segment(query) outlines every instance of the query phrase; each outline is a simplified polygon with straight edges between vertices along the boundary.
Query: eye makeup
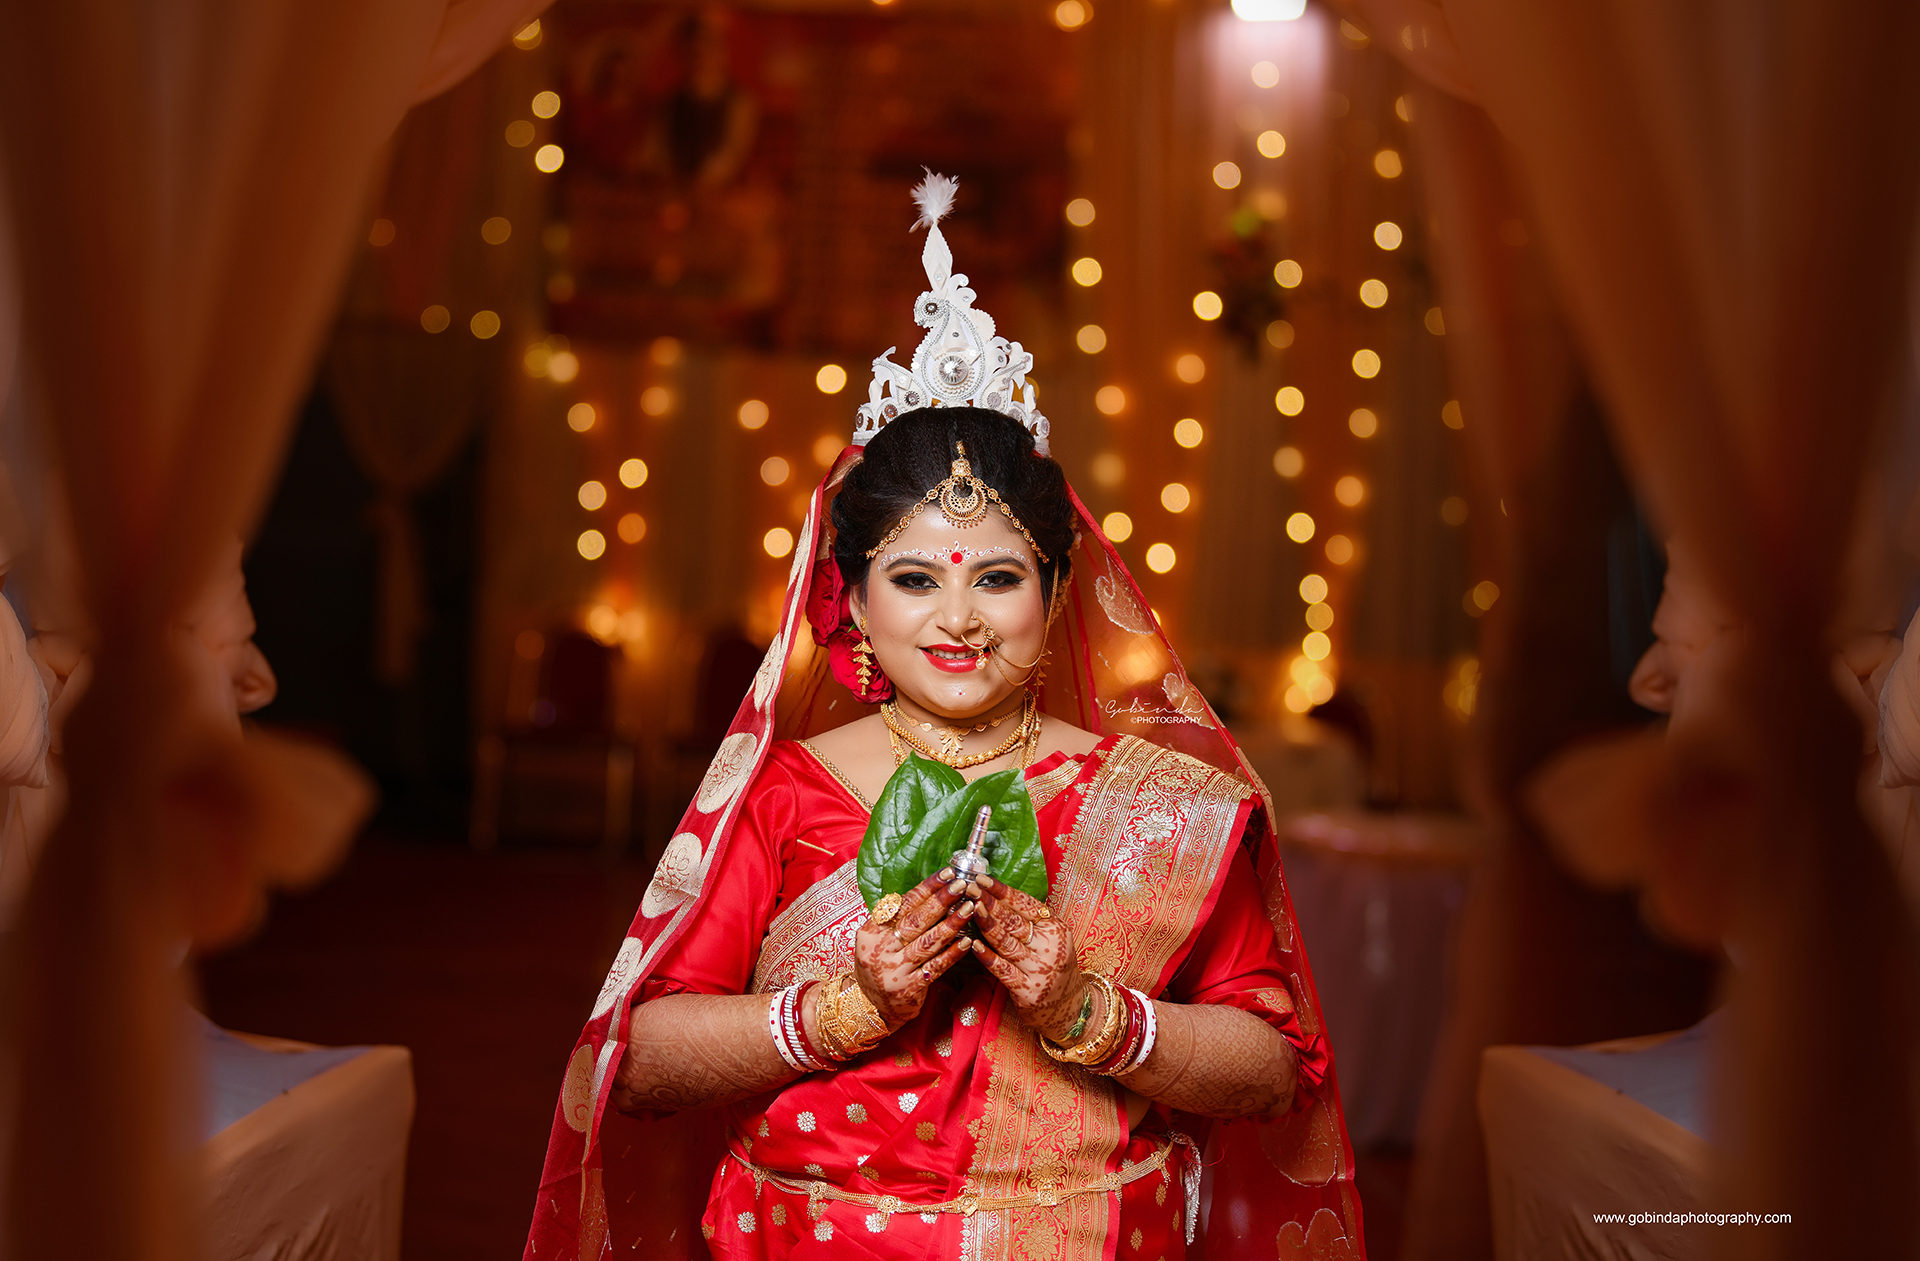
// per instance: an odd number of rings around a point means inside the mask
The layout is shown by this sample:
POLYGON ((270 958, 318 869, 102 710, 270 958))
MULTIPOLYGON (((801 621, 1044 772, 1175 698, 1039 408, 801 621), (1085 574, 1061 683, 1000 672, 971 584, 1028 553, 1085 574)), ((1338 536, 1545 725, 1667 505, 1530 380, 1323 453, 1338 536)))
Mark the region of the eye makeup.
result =
POLYGON ((990 559, 1020 564, 1023 568, 1027 564, 1019 555, 1004 548, 986 549, 974 549, 956 542, 949 547, 938 551, 917 548, 899 550, 888 554, 881 559, 882 569, 888 568, 894 561, 905 559, 916 559, 935 565, 944 564, 958 566, 973 560, 990 559))

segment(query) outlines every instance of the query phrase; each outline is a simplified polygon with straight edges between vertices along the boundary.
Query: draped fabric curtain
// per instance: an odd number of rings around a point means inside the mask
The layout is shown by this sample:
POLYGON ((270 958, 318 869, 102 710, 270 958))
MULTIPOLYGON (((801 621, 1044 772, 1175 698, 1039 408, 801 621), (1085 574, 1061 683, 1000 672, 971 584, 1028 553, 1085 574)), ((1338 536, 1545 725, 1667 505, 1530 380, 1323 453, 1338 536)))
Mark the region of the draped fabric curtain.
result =
POLYGON ((1481 624, 1482 681, 1471 754, 1469 792, 1500 843, 1476 874, 1463 914, 1447 1021, 1425 1097, 1408 1210, 1407 1258, 1484 1256, 1492 1246, 1485 1156, 1476 1104, 1481 1051, 1498 1042, 1575 1043, 1689 1025, 1703 1012, 1710 974, 1703 959, 1659 943, 1641 922, 1630 896, 1587 888, 1559 863, 1521 806, 1521 785, 1555 747, 1585 732, 1631 720, 1631 709, 1609 684, 1608 529, 1626 506, 1623 486, 1556 295, 1527 226, 1532 211, 1513 182, 1508 145, 1472 96, 1443 15, 1431 4, 1367 3, 1362 15, 1375 39, 1437 82, 1414 85, 1412 114, 1453 388, 1462 405, 1477 500, 1492 509, 1475 517, 1476 575, 1495 579, 1504 595, 1481 624))
POLYGON ((256 913, 263 885, 311 876, 339 846, 347 819, 316 816, 301 786, 326 773, 311 752, 242 737, 233 720, 209 705, 208 654, 192 652, 182 622, 231 536, 250 527, 264 500, 333 303, 378 154, 410 102, 454 83, 543 5, 536 0, 257 0, 240 6, 205 0, 70 0, 55 4, 0 2, 0 125, 21 311, 20 373, 63 485, 97 674, 65 731, 71 799, 30 892, 18 1010, 9 1014, 20 1075, 6 1222, 14 1255, 173 1258, 196 1252, 192 1146, 199 1088, 176 961, 180 944, 228 937, 256 913))
POLYGON ((1754 1235, 1745 1255, 1894 1255, 1912 1249, 1910 1197, 1916 1174, 1911 1097, 1910 935, 1891 870, 1854 804, 1861 732, 1832 684, 1829 643, 1866 455, 1904 337, 1920 128, 1907 87, 1920 10, 1896 1, 1836 12, 1810 0, 1675 6, 1626 0, 1569 8, 1500 0, 1451 0, 1447 12, 1483 102, 1519 153, 1564 300, 1638 487, 1666 529, 1700 559, 1704 583, 1744 624, 1704 656, 1698 709, 1666 734, 1568 754, 1537 781, 1535 812, 1589 878, 1642 885, 1663 922, 1697 942, 1727 942, 1737 958, 1717 1106, 1723 1202, 1794 1214, 1795 1231, 1754 1235))
MULTIPOLYGON (((1849 533, 1859 520, 1862 469, 1903 342, 1919 155, 1903 62, 1920 22, 1913 6, 1880 2, 1839 15, 1808 0, 1672 5, 1622 0, 1548 7, 1511 0, 1367 0, 1378 38, 1439 85, 1479 101, 1512 149, 1568 319, 1638 493, 1668 534, 1684 540, 1704 586, 1739 625, 1699 659, 1692 701, 1664 733, 1577 744, 1531 776, 1525 799, 1568 863, 1598 885, 1641 888, 1662 924, 1702 945, 1725 942, 1736 957, 1728 1034, 1721 1045, 1716 1124, 1726 1159, 1716 1197, 1728 1205, 1794 1213, 1795 1231, 1741 1236, 1740 1255, 1905 1253, 1913 1244, 1906 1211, 1916 1169, 1908 1077, 1911 1049, 1909 933, 1887 863, 1854 805, 1861 731, 1834 688, 1829 663, 1849 533)), ((1495 468, 1525 464, 1515 451, 1538 434, 1495 433, 1495 468)), ((1484 732, 1494 749, 1529 732, 1484 732)))
POLYGON ((326 353, 325 381, 349 449, 376 493, 366 516, 377 546, 373 639, 375 674, 389 684, 402 685, 414 675, 418 643, 427 628, 426 578, 411 500, 435 481, 461 450, 475 425, 483 379, 491 365, 487 343, 455 330, 432 335, 421 327, 421 312, 434 302, 452 305, 475 286, 468 273, 483 271, 471 255, 479 189, 490 132, 486 122, 494 84, 484 72, 410 111, 396 138, 378 210, 397 229, 395 239, 362 255, 359 278, 326 353))
POLYGON ((337 329, 327 355, 326 380, 344 436, 357 464, 373 484, 376 496, 367 514, 377 542, 374 662, 377 676, 391 684, 402 684, 413 676, 419 639, 426 629, 425 575, 411 499, 444 472, 472 432, 486 358, 477 339, 426 333, 416 325, 350 324, 337 329))

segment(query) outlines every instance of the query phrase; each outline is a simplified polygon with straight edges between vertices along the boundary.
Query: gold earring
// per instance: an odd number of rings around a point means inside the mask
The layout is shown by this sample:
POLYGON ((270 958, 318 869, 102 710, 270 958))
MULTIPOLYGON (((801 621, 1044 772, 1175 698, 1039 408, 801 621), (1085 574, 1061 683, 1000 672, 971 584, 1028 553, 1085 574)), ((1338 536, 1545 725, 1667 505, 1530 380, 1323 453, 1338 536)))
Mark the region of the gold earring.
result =
POLYGON ((873 647, 862 621, 856 623, 860 638, 852 650, 852 657, 856 666, 858 678, 863 692, 869 689, 875 669, 873 654, 873 647))

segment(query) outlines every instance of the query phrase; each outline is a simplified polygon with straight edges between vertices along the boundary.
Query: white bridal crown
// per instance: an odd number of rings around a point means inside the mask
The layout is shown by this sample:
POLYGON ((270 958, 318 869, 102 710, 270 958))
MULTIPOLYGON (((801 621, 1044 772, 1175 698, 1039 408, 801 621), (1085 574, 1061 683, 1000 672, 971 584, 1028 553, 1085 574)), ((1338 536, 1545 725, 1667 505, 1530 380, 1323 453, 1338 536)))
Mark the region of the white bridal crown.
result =
POLYGON ((1038 453, 1049 455, 1049 422, 1035 407, 1035 388, 1026 380, 1034 359, 1020 344, 996 335, 993 317, 973 307, 975 296, 964 275, 952 272, 952 255, 938 224, 953 206, 958 180, 929 172, 911 194, 921 213, 912 227, 929 229, 921 259, 931 288, 915 299, 914 322, 929 331, 914 353, 910 370, 891 361, 897 347, 874 359, 868 402, 859 406, 851 443, 864 447, 884 426, 904 411, 934 405, 983 407, 1013 417, 1032 434, 1038 453))

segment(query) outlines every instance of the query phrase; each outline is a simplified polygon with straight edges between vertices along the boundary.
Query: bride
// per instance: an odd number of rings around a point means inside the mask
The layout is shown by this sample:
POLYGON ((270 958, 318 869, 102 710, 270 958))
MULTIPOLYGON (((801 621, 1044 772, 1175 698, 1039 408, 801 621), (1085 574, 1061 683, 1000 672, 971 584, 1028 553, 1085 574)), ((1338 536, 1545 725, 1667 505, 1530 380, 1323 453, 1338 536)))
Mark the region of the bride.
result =
POLYGON ((929 330, 908 371, 882 356, 851 446, 816 492, 797 550, 782 630, 653 880, 568 1068, 526 1257, 596 1257, 609 1250, 730 1258, 885 1257, 1180 1258, 1204 1231, 1207 1256, 1361 1257, 1360 1209, 1318 1008, 1281 875, 1263 791, 1182 671, 1131 579, 1049 456, 1026 374, 1032 359, 977 310, 937 226, 953 186, 933 176, 916 191, 929 232, 916 321, 929 330), (1020 767, 1038 818, 1050 892, 1043 903, 991 877, 947 868, 908 893, 864 904, 852 862, 884 785, 911 752, 969 778, 1020 767), (687 1121, 725 1128, 702 1205, 675 1203, 670 1189, 699 1157, 687 1121), (618 1151, 604 1140, 621 1113, 650 1123, 618 1151))

